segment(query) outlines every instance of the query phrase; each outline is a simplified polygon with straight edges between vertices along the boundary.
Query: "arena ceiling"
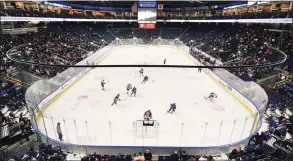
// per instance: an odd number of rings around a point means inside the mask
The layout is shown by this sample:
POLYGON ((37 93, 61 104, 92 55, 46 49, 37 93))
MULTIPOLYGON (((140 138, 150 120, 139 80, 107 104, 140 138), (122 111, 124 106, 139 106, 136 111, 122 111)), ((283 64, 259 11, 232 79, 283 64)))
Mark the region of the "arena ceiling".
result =
MULTIPOLYGON (((182 0, 177 0, 179 1, 156 1, 159 3, 164 5, 164 7, 169 8, 174 8, 189 7, 193 7, 208 6, 224 4, 232 3, 234 1, 200 1, 190 0, 186 1, 182 0)), ((110 1, 75 1, 71 3, 86 5, 92 5, 104 7, 131 7, 134 3, 138 1, 124 1, 122 0, 118 1, 114 1, 108 0, 110 1)))

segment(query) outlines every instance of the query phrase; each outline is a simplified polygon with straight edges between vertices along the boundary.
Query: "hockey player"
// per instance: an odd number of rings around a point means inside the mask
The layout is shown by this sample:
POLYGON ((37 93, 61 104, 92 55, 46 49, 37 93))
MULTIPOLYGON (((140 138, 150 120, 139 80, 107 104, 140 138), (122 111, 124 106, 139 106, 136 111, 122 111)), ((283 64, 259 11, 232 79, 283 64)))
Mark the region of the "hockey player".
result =
POLYGON ((146 83, 144 82, 148 81, 148 76, 146 75, 141 83, 146 83))
POLYGON ((130 83, 126 86, 127 90, 127 94, 128 94, 130 89, 132 89, 132 85, 130 83))
POLYGON ((211 102, 214 98, 217 98, 217 95, 213 92, 211 92, 208 97, 205 97, 206 101, 208 98, 211 102))
POLYGON ((164 60, 164 66, 166 63, 166 57, 164 60))
POLYGON ((152 114, 150 110, 147 110, 144 114, 144 120, 148 120, 152 119, 152 114))
POLYGON ((136 87, 133 87, 132 89, 131 98, 133 94, 135 98, 136 94, 136 90, 137 91, 136 87))
POLYGON ((174 103, 172 104, 170 104, 170 109, 166 112, 171 113, 175 112, 176 108, 176 104, 174 103))
POLYGON ((114 106, 112 105, 117 104, 118 101, 122 101, 119 99, 120 95, 119 93, 116 97, 114 97, 113 103, 110 105, 114 106))
POLYGON ((143 76, 144 69, 142 67, 139 72, 141 77, 142 76, 143 76))
POLYGON ((104 85, 106 84, 104 80, 102 80, 101 85, 102 86, 102 90, 105 90, 104 85))

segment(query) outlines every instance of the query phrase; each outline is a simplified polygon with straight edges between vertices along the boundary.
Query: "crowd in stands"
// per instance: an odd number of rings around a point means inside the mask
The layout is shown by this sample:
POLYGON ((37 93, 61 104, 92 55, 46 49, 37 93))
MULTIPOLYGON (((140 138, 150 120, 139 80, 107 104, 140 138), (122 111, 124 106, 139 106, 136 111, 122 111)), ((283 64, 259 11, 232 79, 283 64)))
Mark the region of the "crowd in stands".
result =
POLYGON ((26 105, 24 95, 24 91, 20 84, 16 82, 12 82, 8 80, 3 79, 2 81, 1 79, 0 96, 0 140, 3 139, 19 135, 27 136, 32 132, 31 129, 29 115, 26 105))
MULTIPOLYGON (((64 151, 58 146, 53 146, 50 144, 48 144, 38 141, 34 138, 31 138, 33 139, 29 141, 19 145, 16 148, 12 149, 11 153, 9 154, 4 154, 10 156, 8 161, 31 161, 35 160, 40 161, 65 161, 67 156, 69 153, 64 151)), ((10 147, 5 147, 8 148, 10 147)))
POLYGON ((273 145, 269 145, 266 143, 263 142, 268 142, 271 138, 272 137, 265 133, 260 133, 262 134, 257 134, 252 137, 249 142, 247 146, 243 149, 239 148, 235 149, 233 149, 231 153, 228 155, 229 159, 239 161, 237 160, 250 161, 264 160, 269 159, 267 160, 279 159, 282 157, 277 154, 279 152, 275 150, 271 150, 273 149, 273 145))
POLYGON ((233 149, 231 153, 228 154, 229 159, 233 161, 233 160, 238 161, 275 161, 292 160, 292 159, 293 140, 291 139, 283 140, 278 138, 273 135, 268 134, 268 132, 262 132, 261 134, 257 134, 252 137, 249 142, 247 146, 243 150, 240 148, 237 149, 233 149))
MULTIPOLYGON (((25 34, 12 35, 8 35, 0 38, 1 66, 1 71, 6 71, 12 68, 12 61, 6 58, 6 52, 10 49, 14 48, 10 53, 12 59, 29 62, 33 62, 43 64, 55 64, 70 65, 75 64, 87 57, 87 55, 90 51, 94 52, 103 46, 107 45, 109 42, 108 40, 104 40, 105 33, 102 32, 92 31, 95 30, 87 26, 77 29, 73 27, 71 28, 60 27, 56 24, 45 29, 40 28, 38 32, 29 32, 25 34)), ((38 76, 45 77, 52 77, 64 70, 63 68, 44 67, 35 65, 28 65, 26 66, 22 66, 25 70, 30 72, 38 76)))
MULTIPOLYGON (((62 9, 60 13, 54 12, 48 11, 50 12, 43 12, 36 10, 11 9, 1 9, 0 12, 1 16, 11 16, 32 17, 40 17, 61 18, 68 18, 101 19, 137 19, 137 17, 135 16, 131 16, 113 15, 109 13, 108 13, 103 16, 98 15, 94 15, 90 12, 86 13, 88 14, 78 13, 73 12, 70 15, 68 11, 63 10, 62 9)), ((169 15, 163 16, 159 16, 156 18, 161 19, 167 20, 174 19, 195 20, 221 19, 249 19, 270 18, 291 18, 292 14, 288 11, 274 11, 270 12, 266 11, 261 11, 257 12, 253 12, 235 13, 222 13, 224 14, 215 13, 210 15, 200 16, 193 16, 189 15, 189 16, 184 15, 178 16, 169 15)))
MULTIPOLYGON (((220 61, 226 65, 259 65, 273 63, 280 61, 285 59, 286 61, 284 65, 283 64, 283 69, 289 71, 293 69, 292 56, 293 50, 292 43, 292 35, 290 35, 290 32, 274 32, 267 30, 260 26, 232 26, 225 31, 220 33, 213 30, 199 37, 194 41, 193 45, 197 46, 197 48, 220 61), (276 52, 274 48, 279 49, 285 52, 287 59, 282 55, 276 52)), ((248 81, 251 80, 255 81, 266 76, 277 72, 274 67, 259 68, 231 69, 231 72, 241 78, 248 81)))
POLYGON ((258 19, 263 18, 261 19, 272 18, 291 18, 292 16, 293 15, 289 12, 285 11, 277 11, 269 12, 265 11, 262 11, 258 12, 253 12, 237 13, 232 13, 216 14, 212 14, 208 16, 163 16, 159 16, 158 19, 162 19, 167 20, 175 19, 194 20, 205 20, 224 19, 258 19))
POLYGON ((94 15, 90 12, 86 14, 86 15, 82 13, 78 13, 74 12, 70 14, 68 11, 61 10, 60 13, 50 11, 46 12, 42 12, 37 10, 32 10, 14 9, 0 9, 0 12, 1 16, 11 16, 30 17, 41 17, 60 18, 70 18, 89 19, 136 19, 137 17, 130 16, 126 16, 118 15, 115 16, 109 13, 106 14, 102 16, 100 15, 94 15))
POLYGON ((171 153, 168 155, 162 155, 156 156, 154 157, 151 152, 150 149, 146 149, 146 150, 143 154, 142 152, 134 153, 133 155, 127 154, 126 155, 122 154, 113 155, 103 154, 98 154, 94 153, 93 155, 88 155, 82 158, 81 161, 94 161, 99 160, 118 161, 150 161, 154 160, 163 161, 197 161, 201 158, 203 158, 207 160, 208 161, 213 161, 213 158, 217 156, 208 155, 208 156, 202 155, 204 156, 198 155, 192 155, 188 154, 185 150, 180 149, 171 153))
POLYGON ((131 160, 138 161, 151 161, 153 156, 150 150, 151 149, 147 149, 144 153, 143 155, 142 152, 136 153, 134 153, 132 157, 132 155, 128 155, 120 154, 114 155, 102 154, 104 155, 94 153, 93 155, 89 155, 82 158, 81 161, 92 161, 101 160, 118 161, 133 161, 131 160))

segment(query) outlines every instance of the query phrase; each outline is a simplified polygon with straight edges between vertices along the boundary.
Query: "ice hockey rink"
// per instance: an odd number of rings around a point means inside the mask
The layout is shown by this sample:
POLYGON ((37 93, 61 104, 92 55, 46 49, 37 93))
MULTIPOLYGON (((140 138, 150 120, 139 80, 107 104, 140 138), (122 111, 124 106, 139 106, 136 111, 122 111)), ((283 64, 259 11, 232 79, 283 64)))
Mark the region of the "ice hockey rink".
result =
MULTIPOLYGON (((184 68, 144 68, 144 75, 148 75, 149 79, 145 84, 141 83, 143 79, 139 74, 139 68, 95 68, 90 71, 61 95, 44 110, 42 116, 38 121, 38 126, 40 131, 52 139, 58 140, 58 136, 56 130, 56 123, 60 122, 64 143, 81 145, 104 146, 124 146, 133 147, 137 146, 162 147, 166 146, 181 147, 198 147, 221 146, 235 143, 246 138, 250 135, 254 120, 254 116, 232 96, 219 84, 203 71, 199 74, 198 69, 184 68), (144 112, 150 108, 153 115, 154 123, 154 127, 142 127, 142 121, 144 112), (136 97, 131 97, 126 94, 126 85, 130 83, 137 88, 137 93, 136 97), (207 96, 211 92, 217 93, 218 97, 213 101, 205 100, 204 96, 207 96), (171 103, 176 103, 177 106, 176 113, 171 114, 167 112, 171 103), (113 99, 119 93, 121 101, 116 105, 111 106, 113 99), (105 90, 103 92, 100 84, 102 80, 108 82, 105 86, 105 90)), ((176 47, 170 46, 121 46, 110 50, 99 64, 163 64, 163 61, 166 57, 168 65, 195 65, 194 59, 185 51, 176 47)))

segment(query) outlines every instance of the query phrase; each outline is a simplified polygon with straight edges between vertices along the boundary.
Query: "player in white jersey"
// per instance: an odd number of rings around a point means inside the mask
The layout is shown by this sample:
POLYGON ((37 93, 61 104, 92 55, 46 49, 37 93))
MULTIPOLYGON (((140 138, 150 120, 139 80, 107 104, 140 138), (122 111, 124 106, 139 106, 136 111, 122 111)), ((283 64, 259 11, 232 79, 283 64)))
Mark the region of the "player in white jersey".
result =
POLYGON ((127 94, 128 94, 130 89, 132 89, 132 85, 130 83, 126 86, 127 90, 127 94))
POLYGON ((106 83, 108 83, 109 83, 109 80, 106 82, 103 80, 102 79, 101 86, 102 86, 102 90, 105 90, 105 88, 104 88, 106 83))
POLYGON ((102 89, 103 90, 105 90, 104 85, 105 87, 105 83, 106 84, 104 80, 103 79, 101 83, 102 89))
POLYGON ((141 77, 142 76, 143 76, 144 69, 142 67, 139 71, 141 77))
POLYGON ((136 90, 137 91, 136 87, 133 87, 132 89, 131 98, 133 94, 135 98, 136 94, 136 90))

